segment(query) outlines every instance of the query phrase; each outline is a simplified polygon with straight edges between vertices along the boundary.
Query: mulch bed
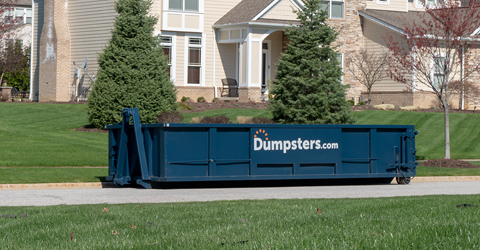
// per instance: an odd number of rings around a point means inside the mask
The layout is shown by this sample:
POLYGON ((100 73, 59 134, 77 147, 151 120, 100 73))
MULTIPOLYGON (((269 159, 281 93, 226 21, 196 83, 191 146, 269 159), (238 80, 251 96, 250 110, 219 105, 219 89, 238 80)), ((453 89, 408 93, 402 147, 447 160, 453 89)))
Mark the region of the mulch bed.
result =
POLYGON ((435 159, 431 160, 428 160, 421 163, 422 166, 436 167, 451 168, 460 168, 467 169, 476 168, 480 168, 480 166, 470 163, 470 162, 452 159, 435 159))

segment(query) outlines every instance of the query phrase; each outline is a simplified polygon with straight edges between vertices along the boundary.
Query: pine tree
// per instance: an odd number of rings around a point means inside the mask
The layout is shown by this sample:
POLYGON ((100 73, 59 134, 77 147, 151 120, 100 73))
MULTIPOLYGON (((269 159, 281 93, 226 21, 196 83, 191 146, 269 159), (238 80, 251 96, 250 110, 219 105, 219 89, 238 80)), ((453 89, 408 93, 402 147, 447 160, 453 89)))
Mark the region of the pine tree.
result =
POLYGON ((350 106, 345 98, 346 86, 341 84, 342 70, 337 59, 338 53, 334 51, 331 45, 336 40, 337 32, 326 24, 327 15, 325 11, 320 10, 320 0, 306 0, 304 8, 300 11, 296 11, 300 24, 291 28, 287 28, 285 32, 290 41, 285 54, 282 55, 277 66, 278 70, 276 80, 273 84, 271 106, 274 119, 280 123, 311 124, 349 124, 354 122, 350 106))
POLYGON ((105 125, 121 122, 121 109, 138 107, 142 123, 153 123, 159 114, 165 111, 175 110, 177 106, 176 101, 176 93, 167 71, 167 58, 159 44, 159 38, 153 36, 154 26, 157 22, 157 18, 149 15, 149 10, 152 4, 152 0, 117 0, 114 8, 118 14, 115 20, 111 38, 108 44, 100 55, 98 60, 100 68, 91 94, 88 100, 88 111, 89 121, 96 127, 101 128, 105 125))

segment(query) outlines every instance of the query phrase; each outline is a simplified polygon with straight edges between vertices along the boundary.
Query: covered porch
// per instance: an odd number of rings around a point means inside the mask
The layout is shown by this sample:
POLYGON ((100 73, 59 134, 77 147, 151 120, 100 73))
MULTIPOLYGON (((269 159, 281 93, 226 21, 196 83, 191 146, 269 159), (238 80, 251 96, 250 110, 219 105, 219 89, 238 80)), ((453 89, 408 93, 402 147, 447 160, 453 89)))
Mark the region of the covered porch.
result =
POLYGON ((276 76, 276 65, 281 55, 285 50, 287 46, 288 40, 284 32, 285 27, 290 25, 275 23, 267 24, 266 23, 252 23, 224 25, 215 26, 216 42, 219 54, 220 62, 221 67, 216 67, 216 75, 221 76, 222 83, 218 87, 217 94, 220 99, 235 100, 242 102, 255 101, 253 102, 267 101, 269 89, 276 76), (236 89, 233 85, 225 86, 225 79, 234 80, 236 83, 236 89), (225 88, 231 89, 225 92, 225 88))

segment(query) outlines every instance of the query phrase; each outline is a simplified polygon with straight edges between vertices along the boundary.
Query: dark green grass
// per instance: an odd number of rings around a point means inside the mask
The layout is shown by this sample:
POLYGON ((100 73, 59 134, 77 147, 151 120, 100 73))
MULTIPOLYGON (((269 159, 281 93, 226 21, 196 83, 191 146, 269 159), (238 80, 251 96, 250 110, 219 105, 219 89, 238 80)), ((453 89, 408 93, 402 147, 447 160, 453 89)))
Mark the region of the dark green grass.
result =
POLYGON ((468 169, 449 168, 439 167, 438 167, 417 166, 417 176, 480 176, 480 168, 468 169))
MULTIPOLYGON (((360 112, 354 112, 358 124, 395 124, 414 125, 419 134, 416 138, 417 159, 439 159, 444 157, 444 126, 443 113, 425 113, 413 112, 391 111, 362 111, 360 112)), ((456 159, 480 159, 480 114, 450 113, 450 119, 451 151, 451 158, 456 159)))
POLYGON ((0 166, 107 166, 108 136, 103 133, 91 133, 75 131, 73 130, 89 124, 86 115, 86 105, 75 104, 13 103, 0 103, 0 166))
POLYGON ((369 199, 312 199, 290 200, 235 201, 159 204, 95 205, 41 207, 0 207, 2 215, 27 214, 26 218, 0 218, 0 243, 3 249, 219 249, 478 249, 480 245, 480 207, 467 207, 457 208, 458 204, 469 204, 480 205, 480 195, 456 196, 447 196, 405 197, 369 199))
POLYGON ((108 175, 108 168, 96 168, 74 167, 6 167, 0 168, 0 184, 19 184, 42 183, 70 183, 93 182, 105 181, 105 176, 108 175))

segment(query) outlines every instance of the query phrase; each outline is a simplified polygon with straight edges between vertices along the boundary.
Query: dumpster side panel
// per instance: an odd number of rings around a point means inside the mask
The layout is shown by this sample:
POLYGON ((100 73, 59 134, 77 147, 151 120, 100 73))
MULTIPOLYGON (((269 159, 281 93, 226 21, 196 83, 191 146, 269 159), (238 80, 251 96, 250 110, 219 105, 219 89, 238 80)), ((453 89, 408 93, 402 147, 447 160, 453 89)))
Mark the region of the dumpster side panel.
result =
POLYGON ((371 129, 367 128, 344 128, 341 135, 342 141, 342 154, 341 167, 338 171, 338 174, 367 174, 371 173, 371 165, 373 160, 370 154, 370 137, 371 129))
POLYGON ((167 161, 165 172, 165 177, 204 177, 208 176, 208 165, 209 161, 208 152, 209 149, 208 144, 208 128, 171 128, 166 131, 164 136, 165 144, 165 157, 167 161))
POLYGON ((249 174, 250 159, 249 150, 249 142, 248 138, 249 134, 249 129, 229 128, 218 128, 216 131, 216 140, 213 140, 213 144, 211 149, 215 148, 215 155, 211 155, 215 165, 212 167, 215 171, 211 170, 210 176, 248 176, 249 174))
POLYGON ((252 162, 252 175, 267 176, 296 176, 315 174, 319 175, 328 174, 334 174, 336 171, 337 164, 341 159, 341 153, 342 143, 339 141, 341 137, 341 129, 332 127, 318 128, 307 127, 299 129, 291 129, 283 127, 275 128, 269 127, 267 128, 252 128, 250 134, 250 146, 252 162))

